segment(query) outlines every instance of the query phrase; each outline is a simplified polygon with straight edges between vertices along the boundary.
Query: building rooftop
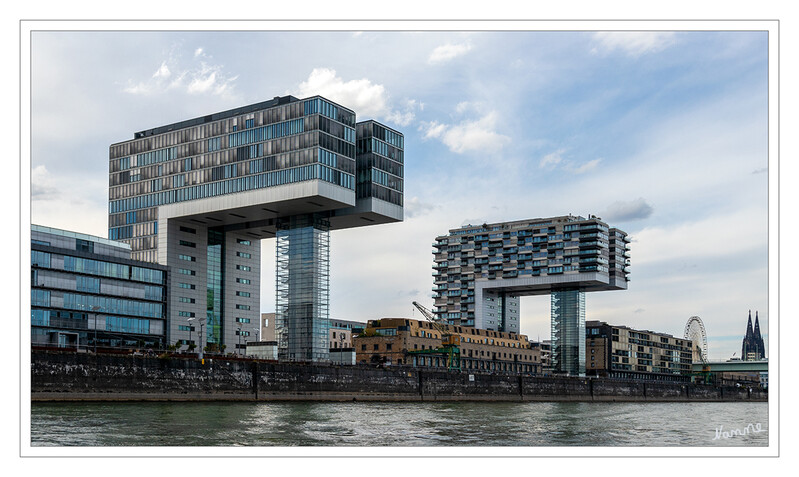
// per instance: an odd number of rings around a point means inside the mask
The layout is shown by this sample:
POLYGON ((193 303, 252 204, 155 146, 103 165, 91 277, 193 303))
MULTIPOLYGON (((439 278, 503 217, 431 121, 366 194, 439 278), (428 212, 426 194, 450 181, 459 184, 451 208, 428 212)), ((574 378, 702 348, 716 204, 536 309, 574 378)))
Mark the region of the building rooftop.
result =
POLYGON ((103 244, 115 247, 128 251, 132 250, 129 244, 111 240, 105 238, 59 229, 31 224, 31 230, 60 236, 74 238, 103 244))

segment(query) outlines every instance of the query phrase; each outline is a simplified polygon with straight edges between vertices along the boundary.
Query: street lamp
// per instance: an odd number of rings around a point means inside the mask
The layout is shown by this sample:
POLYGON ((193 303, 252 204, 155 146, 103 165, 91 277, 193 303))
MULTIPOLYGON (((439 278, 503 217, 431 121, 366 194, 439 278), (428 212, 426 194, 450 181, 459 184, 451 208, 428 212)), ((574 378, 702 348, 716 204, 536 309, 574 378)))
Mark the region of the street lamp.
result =
POLYGON ((96 312, 100 310, 102 308, 99 306, 94 306, 90 309, 95 312, 93 315, 94 327, 94 352, 96 355, 97 349, 97 314, 96 312))
POLYGON ((199 359, 203 361, 204 353, 204 349, 203 351, 204 346, 203 335, 203 329, 205 322, 201 320, 199 322, 200 326, 199 351, 199 359))
POLYGON ((187 319, 187 320, 189 324, 189 330, 190 334, 188 347, 189 345, 189 349, 190 347, 193 342, 192 341, 192 331, 193 327, 191 322, 195 320, 194 316, 187 319))

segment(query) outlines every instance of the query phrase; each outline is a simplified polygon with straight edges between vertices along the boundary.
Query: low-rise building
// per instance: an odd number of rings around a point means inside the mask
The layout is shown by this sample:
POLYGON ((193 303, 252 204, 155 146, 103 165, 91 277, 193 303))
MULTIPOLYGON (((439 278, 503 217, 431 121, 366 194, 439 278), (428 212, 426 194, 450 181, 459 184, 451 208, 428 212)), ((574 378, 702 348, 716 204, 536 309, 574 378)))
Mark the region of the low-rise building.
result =
POLYGON ((246 343, 246 355, 257 359, 272 360, 277 360, 278 358, 277 341, 253 341, 246 343))
POLYGON ((105 348, 162 349, 175 341, 168 336, 167 321, 168 274, 166 266, 131 260, 131 247, 127 244, 84 234, 31 224, 31 342, 33 346, 63 347, 91 351, 105 348))
POLYGON ((640 331, 624 326, 611 325, 598 321, 586 321, 586 375, 616 378, 673 381, 689 381, 692 370, 692 342, 683 338, 678 338, 671 335, 649 331, 640 331))
POLYGON ((471 372, 540 374, 541 370, 541 350, 531 346, 526 336, 515 333, 479 329, 471 327, 442 324, 434 325, 430 322, 403 318, 384 318, 369 321, 363 333, 353 339, 358 363, 440 368, 455 368, 471 372), (449 334, 457 345, 447 350, 441 343, 446 338, 441 334, 449 334))

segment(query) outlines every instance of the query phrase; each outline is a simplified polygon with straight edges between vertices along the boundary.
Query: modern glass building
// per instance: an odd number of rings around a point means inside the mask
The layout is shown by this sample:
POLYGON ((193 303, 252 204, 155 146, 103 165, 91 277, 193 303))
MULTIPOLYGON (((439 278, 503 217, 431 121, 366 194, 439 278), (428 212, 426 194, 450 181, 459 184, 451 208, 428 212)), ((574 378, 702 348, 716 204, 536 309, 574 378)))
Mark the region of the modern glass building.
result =
POLYGON ((130 244, 134 258, 170 266, 173 270, 167 338, 171 342, 189 339, 189 326, 201 325, 202 333, 191 336, 212 347, 235 348, 242 325, 258 323, 260 308, 260 240, 277 238, 277 341, 282 343, 281 359, 325 361, 328 347, 328 235, 331 230, 401 221, 403 217, 403 195, 404 139, 401 133, 374 121, 356 122, 356 112, 319 96, 303 99, 287 96, 135 133, 133 139, 110 146, 109 238, 130 244))
POLYGON ((167 316, 167 267, 160 265, 130 260, 131 249, 129 245, 98 237, 46 227, 31 225, 31 341, 33 346, 65 347, 82 349, 119 348, 150 348, 160 349, 164 347, 167 316))
POLYGON ((519 333, 519 296, 551 294, 552 346, 552 371, 571 374, 585 374, 585 291, 622 290, 627 288, 629 259, 627 234, 609 226, 596 217, 585 218, 570 215, 557 217, 461 227, 437 238, 433 244, 434 312, 439 320, 455 325, 471 326, 483 329, 519 333))

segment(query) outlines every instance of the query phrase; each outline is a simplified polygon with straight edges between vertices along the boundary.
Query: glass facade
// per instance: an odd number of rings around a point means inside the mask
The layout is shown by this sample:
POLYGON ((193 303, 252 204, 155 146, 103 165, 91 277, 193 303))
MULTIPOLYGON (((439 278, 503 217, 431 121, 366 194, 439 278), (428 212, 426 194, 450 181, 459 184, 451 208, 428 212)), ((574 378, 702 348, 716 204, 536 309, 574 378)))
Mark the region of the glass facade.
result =
POLYGON ((32 226, 31 257, 31 341, 33 346, 66 347, 91 350, 105 348, 144 348, 163 349, 165 342, 167 267, 136 262, 124 257, 129 256, 130 250, 127 246, 102 239, 55 229, 32 226))
POLYGON ((276 316, 275 327, 279 359, 291 361, 329 361, 329 224, 323 219, 312 216, 297 216, 284 221, 280 224, 277 236, 276 255, 277 272, 276 277, 276 316))
MULTIPOLYGON (((109 238, 131 244, 134 258, 150 261, 157 261, 157 210, 159 206, 311 180, 323 180, 354 191, 356 186, 356 139, 355 116, 353 112, 319 97, 303 100, 287 97, 215 115, 138 133, 134 140, 112 145, 109 154, 110 185, 109 190, 109 238)), ((379 133, 392 143, 384 143, 379 149, 388 154, 384 146, 401 147, 402 136, 385 128, 379 133)))
POLYGON ((551 294, 551 330, 552 350, 551 359, 553 371, 557 373, 566 373, 572 375, 585 375, 585 292, 575 289, 554 291, 551 294))
POLYGON ((404 138, 402 134, 391 130, 373 121, 366 121, 357 124, 357 155, 356 194, 358 198, 367 198, 372 197, 401 206, 403 205, 403 190, 404 138))
POLYGON ((207 333, 206 342, 218 345, 222 344, 223 328, 223 273, 224 267, 223 263, 224 251, 224 232, 211 229, 208 233, 207 258, 207 302, 206 315, 207 333))

